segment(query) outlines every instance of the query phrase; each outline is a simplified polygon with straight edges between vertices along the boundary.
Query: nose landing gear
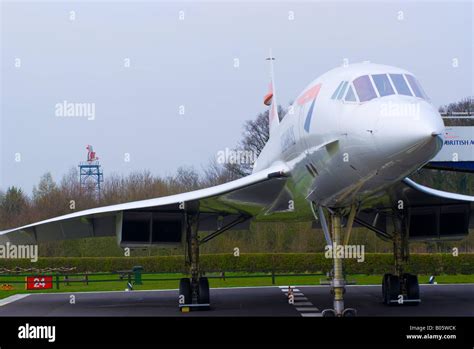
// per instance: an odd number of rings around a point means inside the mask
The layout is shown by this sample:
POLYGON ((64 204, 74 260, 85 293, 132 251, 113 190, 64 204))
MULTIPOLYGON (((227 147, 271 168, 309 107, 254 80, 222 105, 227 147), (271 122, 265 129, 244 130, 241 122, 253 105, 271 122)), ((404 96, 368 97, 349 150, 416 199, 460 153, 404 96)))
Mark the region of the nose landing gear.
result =
MULTIPOLYGON (((344 279, 342 257, 337 253, 333 253, 333 275, 331 283, 331 292, 334 296, 333 305, 334 309, 329 309, 323 310, 322 315, 324 317, 351 317, 357 315, 357 311, 352 308, 344 308, 345 279, 344 279)), ((346 227, 344 242, 343 243, 341 217, 340 213, 330 211, 331 223, 330 225, 331 229, 330 235, 332 241, 328 241, 333 248, 338 246, 345 245, 348 243, 357 208, 354 204, 351 208, 346 227)), ((320 219, 324 230, 328 231, 327 225, 322 211, 320 209, 320 219)))

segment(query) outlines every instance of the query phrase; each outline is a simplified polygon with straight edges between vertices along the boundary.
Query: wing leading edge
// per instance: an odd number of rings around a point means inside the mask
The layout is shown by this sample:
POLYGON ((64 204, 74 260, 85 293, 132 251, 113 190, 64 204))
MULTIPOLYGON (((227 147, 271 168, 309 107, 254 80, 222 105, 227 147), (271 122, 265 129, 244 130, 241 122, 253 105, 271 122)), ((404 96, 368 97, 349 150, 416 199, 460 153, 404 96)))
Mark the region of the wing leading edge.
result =
POLYGON ((38 242, 104 236, 113 236, 117 234, 117 220, 122 219, 123 213, 141 213, 146 212, 151 214, 166 215, 181 214, 188 208, 199 211, 203 221, 202 227, 211 229, 222 222, 216 223, 218 219, 223 217, 224 223, 237 216, 253 217, 263 213, 270 207, 284 189, 289 170, 285 164, 278 164, 245 177, 227 183, 212 187, 175 195, 108 206, 91 209, 60 216, 9 230, 0 231, 0 243, 8 242, 18 244, 33 244, 38 242))
POLYGON ((435 189, 424 186, 417 183, 409 178, 404 178, 403 182, 410 187, 422 193, 432 196, 444 199, 448 199, 469 202, 474 202, 474 196, 472 196, 461 194, 448 192, 435 189))

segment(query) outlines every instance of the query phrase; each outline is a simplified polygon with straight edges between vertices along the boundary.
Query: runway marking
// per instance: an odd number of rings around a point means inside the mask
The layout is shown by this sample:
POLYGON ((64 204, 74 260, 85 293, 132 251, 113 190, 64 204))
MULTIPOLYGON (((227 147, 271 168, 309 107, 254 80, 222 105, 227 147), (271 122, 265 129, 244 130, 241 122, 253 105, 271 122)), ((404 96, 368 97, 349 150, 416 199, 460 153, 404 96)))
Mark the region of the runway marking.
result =
POLYGON ((296 310, 300 312, 319 312, 319 309, 316 307, 296 307, 296 310))
POLYGON ((321 317, 322 314, 317 307, 315 307, 313 303, 309 301, 307 297, 299 289, 295 288, 294 289, 291 285, 287 287, 279 286, 279 287, 283 294, 288 298, 290 292, 294 295, 293 301, 294 299, 293 305, 296 311, 298 311, 302 317, 321 317))
MULTIPOLYGON (((288 292, 288 288, 281 288, 281 291, 285 293, 286 293, 288 292)), ((299 289, 295 288, 291 290, 294 292, 301 292, 299 289)))
POLYGON ((0 306, 3 306, 14 302, 27 297, 31 294, 16 294, 0 300, 0 306))
POLYGON ((301 316, 304 317, 322 317, 322 313, 318 312, 316 313, 302 313, 301 316))
POLYGON ((308 299, 307 297, 301 296, 294 296, 294 300, 297 301, 307 301, 308 299))
MULTIPOLYGON (((73 294, 85 294, 118 293, 127 293, 122 290, 116 290, 114 291, 78 291, 70 292, 72 291, 56 292, 35 292, 34 295, 43 295, 66 294, 68 295, 73 294)), ((211 290, 221 290, 256 289, 261 289, 274 288, 277 286, 229 286, 225 287, 212 287, 211 290)), ((429 286, 433 287, 438 286, 470 286, 474 285, 474 283, 446 283, 441 284, 420 284, 420 287, 425 286, 429 286)), ((146 292, 163 292, 180 291, 176 288, 171 288, 169 289, 157 289, 135 290, 131 291, 131 293, 146 292)), ((326 285, 300 285, 294 287, 309 288, 326 288, 330 286, 326 285)), ((346 288, 355 287, 381 287, 381 284, 373 284, 369 285, 346 285, 346 288)), ((292 290, 295 292, 294 295, 303 295, 299 289, 296 288, 292 290)), ((282 291, 287 292, 288 290, 288 286, 278 286, 282 291)))

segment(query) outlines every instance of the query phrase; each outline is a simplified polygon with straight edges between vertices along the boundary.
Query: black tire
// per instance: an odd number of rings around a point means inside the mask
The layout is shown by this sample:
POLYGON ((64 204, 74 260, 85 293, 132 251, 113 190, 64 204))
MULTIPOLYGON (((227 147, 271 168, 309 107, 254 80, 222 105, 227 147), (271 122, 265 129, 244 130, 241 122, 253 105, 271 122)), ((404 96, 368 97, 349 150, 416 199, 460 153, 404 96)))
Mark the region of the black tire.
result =
POLYGON ((181 280, 180 278, 179 291, 179 298, 184 297, 184 304, 191 304, 192 302, 192 294, 191 283, 189 278, 182 278, 181 280))
POLYGON ((390 305, 393 300, 398 300, 398 296, 400 295, 400 281, 398 276, 389 274, 385 288, 385 304, 390 305))
MULTIPOLYGON (((404 274, 405 282, 406 282, 407 296, 408 299, 413 300, 420 299, 420 295, 419 286, 417 275, 408 274, 404 274)), ((418 304, 417 302, 411 303, 410 301, 410 304, 418 304)))
POLYGON ((201 277, 199 280, 199 292, 198 303, 201 304, 209 304, 210 302, 210 292, 208 278, 206 277, 201 277))
POLYGON ((322 317, 336 317, 336 313, 335 310, 331 309, 327 309, 322 311, 322 317))
POLYGON ((391 274, 385 273, 387 274, 384 274, 382 282, 382 291, 383 303, 388 304, 389 304, 389 300, 387 298, 387 292, 386 290, 388 286, 388 279, 393 275, 391 274))
POLYGON ((355 309, 351 308, 347 308, 343 311, 342 316, 343 317, 355 317, 357 315, 357 311, 355 309))

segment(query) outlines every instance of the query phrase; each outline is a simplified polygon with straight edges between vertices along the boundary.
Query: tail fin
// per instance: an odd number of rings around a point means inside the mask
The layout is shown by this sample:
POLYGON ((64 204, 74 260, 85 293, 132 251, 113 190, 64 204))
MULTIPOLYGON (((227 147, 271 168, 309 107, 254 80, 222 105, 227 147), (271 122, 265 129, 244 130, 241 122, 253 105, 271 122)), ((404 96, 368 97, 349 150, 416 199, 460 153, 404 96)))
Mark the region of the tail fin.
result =
POLYGON ((276 59, 272 55, 271 49, 270 52, 270 56, 265 60, 268 60, 270 64, 270 79, 269 92, 265 95, 264 100, 264 105, 270 106, 269 113, 269 133, 270 137, 278 125, 279 125, 280 121, 278 113, 278 105, 276 100, 274 79, 273 62, 276 59))

